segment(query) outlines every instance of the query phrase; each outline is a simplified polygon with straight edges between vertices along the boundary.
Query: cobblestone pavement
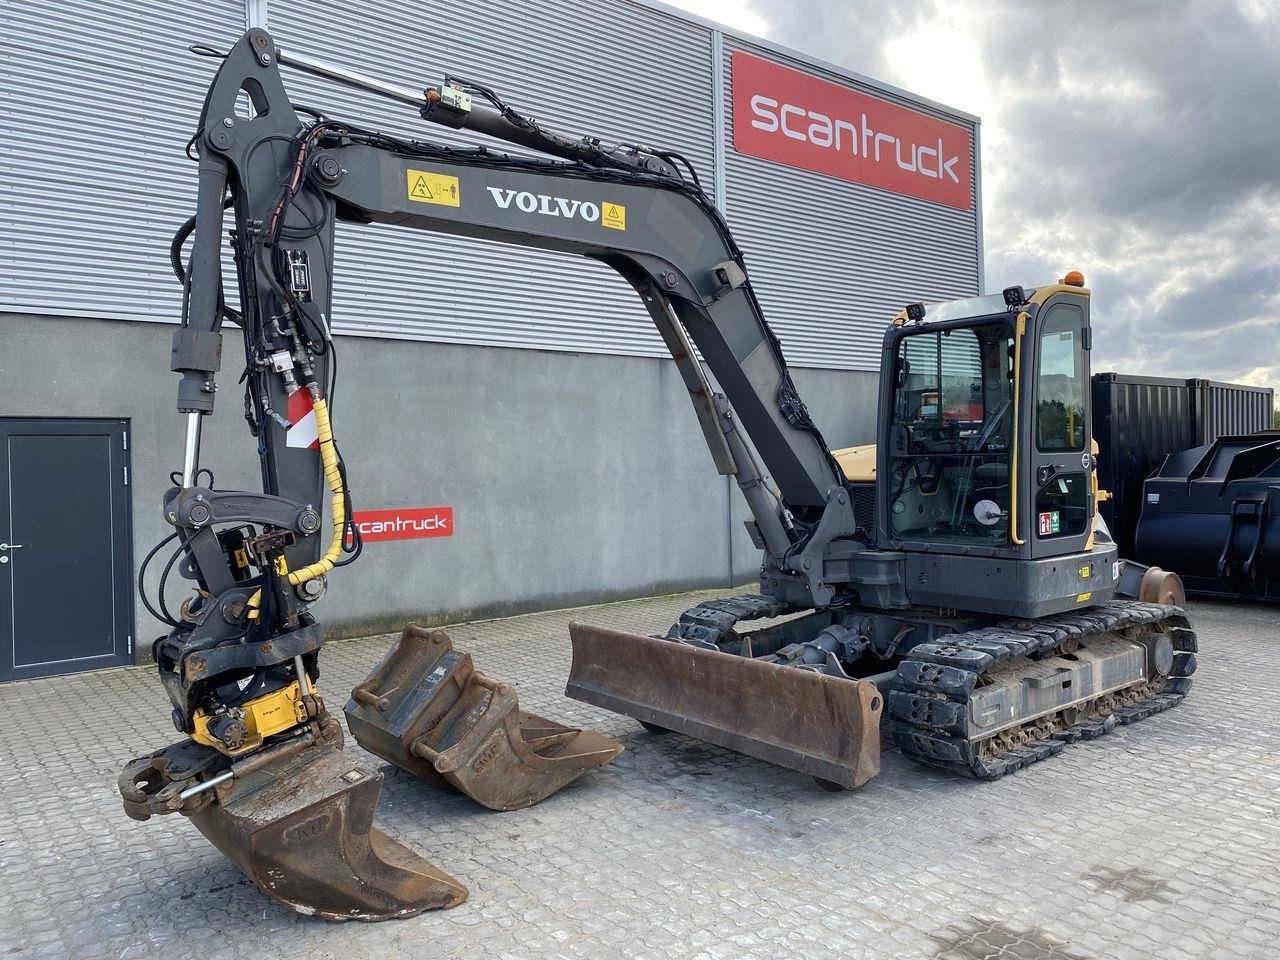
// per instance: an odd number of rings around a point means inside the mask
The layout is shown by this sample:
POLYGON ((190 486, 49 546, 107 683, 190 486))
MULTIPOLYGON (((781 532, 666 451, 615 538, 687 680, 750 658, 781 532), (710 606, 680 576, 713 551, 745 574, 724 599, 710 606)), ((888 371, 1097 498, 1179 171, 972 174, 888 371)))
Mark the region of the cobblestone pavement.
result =
MULTIPOLYGON (((468 885, 471 900, 454 910, 375 925, 330 924, 293 915, 262 896, 180 816, 134 824, 121 812, 114 781, 125 760, 173 740, 165 699, 149 667, 0 685, 0 958, 411 958, 634 957, 638 958, 843 957, 1035 960, 1280 957, 1280 610, 1255 606, 1197 603, 1190 610, 1201 636, 1200 668, 1190 700, 1173 710, 993 784, 959 781, 915 767, 889 751, 881 775, 856 794, 826 794, 801 775, 675 735, 651 736, 636 723, 562 698, 569 657, 566 623, 572 617, 645 633, 663 628, 701 593, 457 626, 449 633, 488 674, 517 683, 523 705, 550 717, 595 727, 623 741, 627 753, 534 809, 505 814, 487 812, 388 767, 379 824, 468 885)), ((383 636, 326 646, 322 682, 334 707, 391 642, 383 636)))

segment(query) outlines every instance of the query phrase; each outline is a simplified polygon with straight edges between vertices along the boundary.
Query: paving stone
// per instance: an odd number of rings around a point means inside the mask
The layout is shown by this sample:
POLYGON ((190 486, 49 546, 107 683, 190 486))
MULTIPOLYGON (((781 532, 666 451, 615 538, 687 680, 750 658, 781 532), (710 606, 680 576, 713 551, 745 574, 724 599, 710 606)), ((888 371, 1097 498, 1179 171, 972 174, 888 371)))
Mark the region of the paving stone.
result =
MULTIPOLYGON (((625 754, 534 809, 497 815, 388 767, 378 825, 466 882, 472 898, 458 909, 384 924, 330 924, 297 916, 265 898, 179 816, 135 824, 121 812, 114 779, 125 760, 173 741, 165 698, 149 667, 0 685, 0 959, 227 960, 293 955, 346 960, 462 958, 772 958, 777 956, 1031 960, 1224 957, 1275 960, 1280 935, 1280 622, 1280 610, 1236 604, 1192 603, 1201 649, 1195 688, 1184 705, 994 783, 953 780, 886 753, 881 776, 856 793, 827 794, 806 777, 677 735, 651 736, 631 720, 562 698, 570 658, 566 624, 572 618, 643 633, 664 631, 682 609, 715 594, 698 593, 455 626, 449 634, 487 674, 516 684, 524 708, 604 732, 625 744, 625 754)), ((335 707, 395 638, 384 636, 326 645, 320 686, 335 707)))

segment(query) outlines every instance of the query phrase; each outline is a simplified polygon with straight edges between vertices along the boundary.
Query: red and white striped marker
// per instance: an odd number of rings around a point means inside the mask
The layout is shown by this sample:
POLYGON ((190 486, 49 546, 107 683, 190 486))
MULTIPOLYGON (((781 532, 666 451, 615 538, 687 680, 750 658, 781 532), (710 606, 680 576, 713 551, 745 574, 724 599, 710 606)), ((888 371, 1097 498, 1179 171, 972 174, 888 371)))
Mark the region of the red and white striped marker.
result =
POLYGON ((287 417, 290 424, 286 438, 286 446, 292 448, 318 449, 318 427, 310 391, 306 389, 298 389, 288 398, 287 417))

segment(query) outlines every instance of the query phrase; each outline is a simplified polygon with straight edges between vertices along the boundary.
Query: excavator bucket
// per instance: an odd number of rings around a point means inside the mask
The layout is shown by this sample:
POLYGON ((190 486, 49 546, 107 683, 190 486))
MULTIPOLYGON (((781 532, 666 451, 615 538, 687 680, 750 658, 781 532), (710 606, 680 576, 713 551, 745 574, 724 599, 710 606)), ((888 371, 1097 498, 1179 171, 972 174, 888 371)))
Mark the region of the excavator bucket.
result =
POLYGON ((409 626, 391 651, 365 681, 355 688, 345 710, 350 731, 364 749, 435 785, 457 789, 489 809, 508 811, 531 806, 557 791, 588 770, 611 761, 623 752, 620 744, 600 734, 564 726, 520 710, 513 686, 493 680, 475 669, 469 654, 454 650, 445 632, 409 626))
POLYGON ((144 820, 154 813, 181 812, 264 893, 299 913, 336 921, 373 921, 412 916, 426 910, 453 907, 467 899, 466 887, 372 825, 383 775, 344 754, 339 746, 307 740, 285 750, 269 749, 232 768, 236 775, 200 793, 190 789, 200 783, 191 775, 200 764, 203 749, 187 741, 129 763, 119 780, 127 814, 144 820))
POLYGON ((684 734, 811 775, 823 785, 853 789, 875 776, 880 768, 879 716, 884 698, 872 682, 842 678, 655 638, 572 622, 569 626, 573 653, 566 696, 633 717, 647 724, 684 734))

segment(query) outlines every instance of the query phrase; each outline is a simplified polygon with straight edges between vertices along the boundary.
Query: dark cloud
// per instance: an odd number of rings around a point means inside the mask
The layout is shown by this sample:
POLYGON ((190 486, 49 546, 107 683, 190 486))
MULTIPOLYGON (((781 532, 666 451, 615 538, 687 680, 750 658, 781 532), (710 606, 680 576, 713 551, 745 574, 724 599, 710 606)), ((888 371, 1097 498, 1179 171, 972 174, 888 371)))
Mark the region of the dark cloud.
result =
POLYGON ((750 0, 775 41, 982 115, 989 285, 1038 282, 1070 268, 1084 269, 1095 292, 1096 369, 1280 383, 1280 6, 1270 0, 1141 0, 1124 3, 1072 0, 1051 4, 1013 2, 906 0, 890 5, 864 0, 750 0), (953 33, 955 49, 941 53, 950 70, 982 79, 950 88, 913 53, 910 37, 953 33), (979 102, 955 102, 955 92, 983 89, 979 102))

